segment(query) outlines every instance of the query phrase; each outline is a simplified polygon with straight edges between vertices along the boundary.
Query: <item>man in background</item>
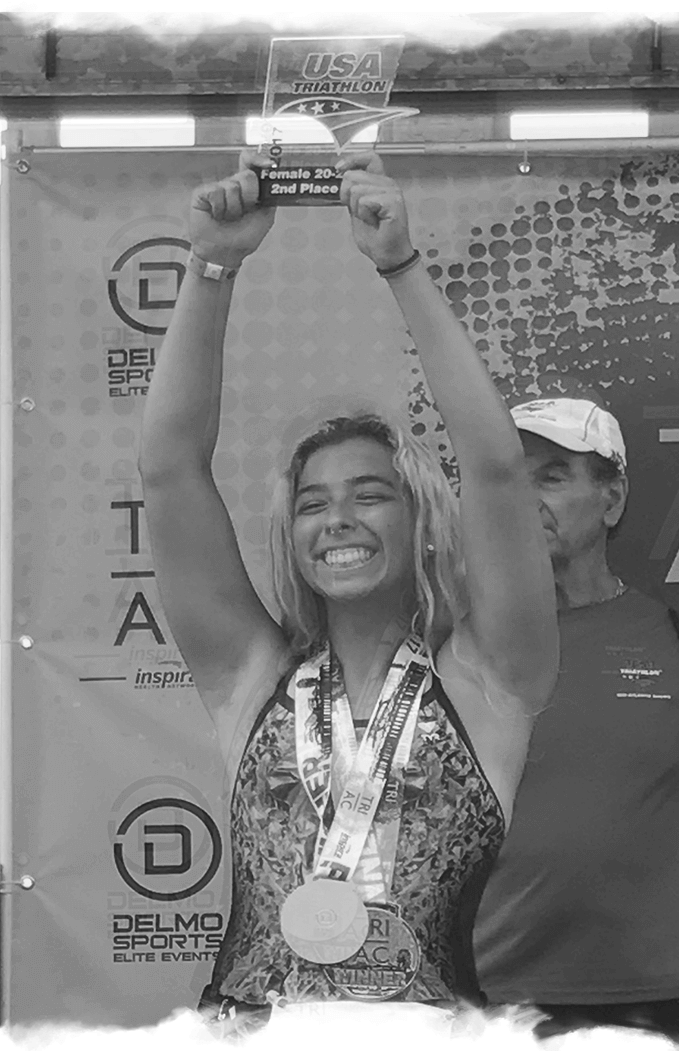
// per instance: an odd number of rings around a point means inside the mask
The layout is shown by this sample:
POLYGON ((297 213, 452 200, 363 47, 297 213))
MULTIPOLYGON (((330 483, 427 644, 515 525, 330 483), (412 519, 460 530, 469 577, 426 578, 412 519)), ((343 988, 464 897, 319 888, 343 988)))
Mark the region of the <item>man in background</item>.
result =
POLYGON ((561 669, 549 707, 538 717, 508 836, 479 908, 475 933, 478 975, 491 1004, 532 1002, 549 1016, 535 1030, 541 1037, 595 1025, 620 1025, 646 1028, 679 1038, 679 642, 671 611, 614 576, 607 563, 607 540, 621 519, 628 494, 625 445, 617 420, 591 399, 542 398, 511 410, 521 434, 551 555, 557 589, 561 642, 561 669))

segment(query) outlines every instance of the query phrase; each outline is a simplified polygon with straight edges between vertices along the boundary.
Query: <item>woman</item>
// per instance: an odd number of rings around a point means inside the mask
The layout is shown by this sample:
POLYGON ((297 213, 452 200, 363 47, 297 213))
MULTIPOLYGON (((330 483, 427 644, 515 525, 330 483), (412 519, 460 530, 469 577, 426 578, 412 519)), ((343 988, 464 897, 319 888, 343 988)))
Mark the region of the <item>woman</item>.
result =
POLYGON ((298 447, 276 500, 272 523, 274 581, 283 619, 277 624, 259 600, 241 561, 232 525, 209 470, 218 430, 224 334, 233 284, 244 257, 256 250, 273 224, 275 212, 259 207, 255 167, 267 162, 244 154, 238 174, 194 194, 190 224, 192 255, 150 389, 145 413, 140 467, 158 582, 168 621, 229 758, 239 712, 257 715, 237 769, 232 805, 233 899, 230 923, 205 998, 236 1018, 250 1010, 266 1012, 272 1000, 338 999, 481 1002, 471 952, 472 918, 509 820, 535 713, 547 704, 558 663, 554 584, 543 533, 514 423, 474 347, 432 283, 410 241, 403 195, 373 154, 342 161, 341 199, 348 208, 354 239, 387 282, 402 312, 456 453, 462 482, 459 528, 450 490, 434 458, 416 442, 372 416, 332 420, 298 447))

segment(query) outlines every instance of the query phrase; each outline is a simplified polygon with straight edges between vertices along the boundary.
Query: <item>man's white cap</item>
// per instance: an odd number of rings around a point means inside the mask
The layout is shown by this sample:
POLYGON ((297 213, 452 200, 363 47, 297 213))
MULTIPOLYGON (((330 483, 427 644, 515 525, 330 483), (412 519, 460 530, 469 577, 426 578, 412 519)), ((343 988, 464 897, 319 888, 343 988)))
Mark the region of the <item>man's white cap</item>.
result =
POLYGON ((626 467, 626 450, 619 424, 613 415, 586 399, 564 398, 544 399, 530 401, 516 406, 510 411, 518 429, 534 433, 572 451, 585 453, 594 451, 607 459, 613 460, 624 471, 626 467))

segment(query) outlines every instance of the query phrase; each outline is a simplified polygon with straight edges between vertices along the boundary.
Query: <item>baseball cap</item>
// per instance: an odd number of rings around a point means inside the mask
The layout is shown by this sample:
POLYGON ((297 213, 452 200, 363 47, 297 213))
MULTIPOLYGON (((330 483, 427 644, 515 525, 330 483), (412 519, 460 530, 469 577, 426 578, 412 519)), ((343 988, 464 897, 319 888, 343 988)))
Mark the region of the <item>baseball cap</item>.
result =
POLYGON ((563 398, 543 398, 520 404, 511 409, 511 414, 518 429, 539 435, 567 449, 577 452, 596 452, 605 458, 613 460, 622 470, 626 469, 626 448, 619 424, 613 415, 587 399, 563 398))

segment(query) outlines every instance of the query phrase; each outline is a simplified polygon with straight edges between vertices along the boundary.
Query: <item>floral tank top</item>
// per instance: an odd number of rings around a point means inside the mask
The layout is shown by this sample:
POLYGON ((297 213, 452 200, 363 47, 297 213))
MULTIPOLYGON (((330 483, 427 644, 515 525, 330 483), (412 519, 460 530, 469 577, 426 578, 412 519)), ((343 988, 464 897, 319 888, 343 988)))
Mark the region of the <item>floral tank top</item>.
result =
MULTIPOLYGON (((488 877, 504 838, 505 826, 501 807, 477 760, 471 743, 437 676, 422 697, 409 763, 404 770, 404 792, 391 895, 418 939, 422 961, 414 982, 401 998, 410 1001, 462 1000, 476 1004, 483 1003, 472 954, 473 921, 488 877)), ((265 1004, 270 990, 292 1002, 342 999, 342 995, 327 979, 321 967, 298 956, 282 937, 279 916, 284 899, 311 873, 319 821, 299 776, 296 757, 294 702, 286 688, 291 676, 286 676, 261 712, 243 754, 234 786, 231 817, 233 871, 231 915, 209 986, 213 995, 249 1004, 265 1004)))

